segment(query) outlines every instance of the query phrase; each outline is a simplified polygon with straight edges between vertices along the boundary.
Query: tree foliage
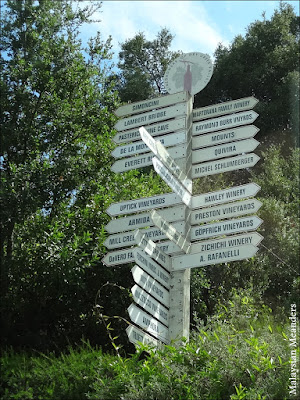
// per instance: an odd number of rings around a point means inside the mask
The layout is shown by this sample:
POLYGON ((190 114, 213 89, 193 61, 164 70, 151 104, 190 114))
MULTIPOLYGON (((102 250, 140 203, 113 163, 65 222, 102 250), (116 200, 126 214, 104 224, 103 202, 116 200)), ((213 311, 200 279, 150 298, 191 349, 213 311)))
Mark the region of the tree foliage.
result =
MULTIPOLYGON (((215 52, 215 65, 213 75, 210 83, 195 99, 195 105, 202 106, 218 102, 250 96, 255 96, 260 102, 256 109, 260 114, 260 118, 257 123, 261 130, 261 135, 268 135, 268 142, 276 141, 272 133, 286 131, 286 138, 290 138, 290 144, 294 144, 299 130, 299 41, 300 37, 299 26, 299 19, 292 6, 286 3, 280 3, 279 8, 268 21, 263 15, 263 20, 258 20, 249 25, 245 36, 240 35, 236 36, 230 46, 219 45, 215 52)), ((282 137, 278 138, 277 143, 282 141, 282 137)))
MULTIPOLYGON (((71 332, 75 335, 70 340, 83 336, 88 315, 92 315, 92 308, 101 273, 91 268, 101 258, 104 234, 103 225, 108 219, 104 212, 110 201, 108 193, 112 192, 116 198, 122 187, 110 170, 111 135, 115 118, 112 112, 117 106, 117 98, 113 88, 109 86, 106 63, 110 57, 110 40, 103 42, 99 33, 83 49, 78 36, 80 26, 90 21, 92 15, 99 7, 98 2, 80 8, 74 1, 25 0, 7 2, 2 21, 1 86, 2 129, 1 168, 1 263, 2 299, 1 304, 2 324, 5 335, 12 343, 36 345, 42 344, 52 345, 55 336, 60 344, 66 341, 71 332)), ((120 178, 126 191, 126 177, 120 178)), ((102 279, 107 279, 110 271, 102 279)))
POLYGON ((119 81, 118 88, 120 97, 122 101, 137 101, 146 99, 165 92, 163 84, 163 76, 169 63, 181 53, 179 52, 172 52, 169 48, 174 37, 165 27, 157 35, 156 39, 151 41, 147 40, 144 33, 140 32, 131 39, 126 40, 121 46, 121 51, 119 54, 119 61, 118 66, 122 72, 118 76, 119 81))

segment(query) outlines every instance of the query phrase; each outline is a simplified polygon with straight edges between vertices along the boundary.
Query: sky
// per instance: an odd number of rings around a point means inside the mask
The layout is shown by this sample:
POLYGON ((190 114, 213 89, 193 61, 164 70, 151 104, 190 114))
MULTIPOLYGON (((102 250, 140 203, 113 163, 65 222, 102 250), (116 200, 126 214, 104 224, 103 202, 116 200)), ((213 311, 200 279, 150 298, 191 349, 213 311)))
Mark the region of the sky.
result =
MULTIPOLYGON (((270 18, 279 6, 279 1, 266 0, 217 0, 192 0, 164 1, 160 0, 152 1, 145 1, 135 0, 129 1, 103 0, 101 11, 97 17, 101 19, 101 23, 95 23, 85 28, 83 35, 87 37, 93 36, 97 30, 101 31, 103 39, 107 39, 111 35, 113 39, 113 49, 116 59, 120 48, 119 44, 133 37, 139 32, 144 32, 146 40, 153 40, 161 29, 166 27, 175 36, 173 40, 171 50, 180 50, 185 53, 192 52, 208 53, 211 57, 220 42, 227 47, 238 34, 245 35, 248 26, 253 22, 263 19, 262 15, 265 11, 266 20, 270 18)), ((293 5, 296 12, 299 16, 299 1, 285 1, 293 5)))

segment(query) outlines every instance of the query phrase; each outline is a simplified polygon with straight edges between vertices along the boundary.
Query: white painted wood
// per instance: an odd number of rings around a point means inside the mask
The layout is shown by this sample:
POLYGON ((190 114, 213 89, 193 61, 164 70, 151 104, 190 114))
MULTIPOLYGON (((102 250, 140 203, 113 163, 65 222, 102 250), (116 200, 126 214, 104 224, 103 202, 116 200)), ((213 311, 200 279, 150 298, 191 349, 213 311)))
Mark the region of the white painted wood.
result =
POLYGON ((136 230, 134 236, 135 236, 136 244, 140 247, 149 255, 168 271, 170 270, 171 264, 171 257, 169 256, 163 251, 151 240, 147 239, 145 235, 141 233, 141 231, 140 230, 136 230))
POLYGON ((235 233, 243 232, 252 231, 256 229, 260 226, 263 221, 257 216, 248 216, 250 217, 239 218, 211 224, 205 224, 195 227, 191 227, 191 240, 200 240, 206 238, 220 236, 235 233))
POLYGON ((184 204, 185 204, 189 207, 191 203, 192 199, 192 196, 189 191, 185 189, 185 188, 171 173, 163 164, 162 162, 155 157, 154 157, 152 161, 155 170, 177 195, 179 195, 184 204))
POLYGON ((164 342, 165 343, 169 343, 168 334, 168 328, 162 324, 153 317, 148 314, 138 307, 133 304, 131 304, 128 309, 128 311, 131 321, 136 324, 142 328, 147 332, 156 338, 164 342))
POLYGON ((193 196, 192 201, 192 208, 195 209, 207 206, 211 206, 219 204, 227 203, 228 202, 242 199, 255 196, 258 192, 260 190, 260 186, 255 183, 249 183, 247 184, 241 185, 229 188, 229 189, 220 190, 215 192, 210 192, 203 194, 193 196))
POLYGON ((251 109, 258 103, 258 100, 252 96, 251 97, 247 97, 235 100, 233 100, 216 104, 196 109, 193 110, 193 121, 196 121, 222 115, 246 110, 251 109))
MULTIPOLYGON (((109 249, 114 249, 131 246, 135 245, 135 239, 134 235, 135 231, 131 230, 126 232, 111 235, 104 241, 104 245, 109 249)), ((166 235, 159 229, 155 226, 150 228, 141 230, 144 234, 146 239, 151 239, 155 241, 166 239, 166 235)), ((174 225, 179 232, 183 232, 184 228, 184 221, 174 222, 174 225)))
POLYGON ((250 258, 254 256, 258 250, 258 248, 250 244, 223 250, 225 249, 215 251, 201 252, 202 253, 189 254, 182 256, 172 258, 172 268, 174 271, 183 269, 188 268, 193 268, 206 266, 216 264, 224 263, 246 259, 250 258))
POLYGON ((263 236, 256 232, 249 232, 246 233, 235 235, 226 236, 220 239, 221 238, 210 240, 201 240, 200 242, 196 242, 192 243, 191 247, 190 254, 192 254, 209 251, 214 251, 226 249, 233 247, 239 247, 237 246, 252 244, 250 245, 256 246, 263 240, 263 236))
POLYGON ((239 140, 245 139, 253 137, 261 130, 254 125, 248 125, 241 127, 235 127, 231 129, 224 130, 215 132, 208 134, 199 135, 192 138, 192 148, 195 149, 218 145, 222 143, 226 143, 234 141, 239 140))
POLYGON ((253 167, 260 159, 260 157, 253 153, 248 154, 236 156, 217 160, 218 161, 211 161, 204 163, 192 165, 192 177, 196 178, 232 171, 253 167))
MULTIPOLYGON (((154 155, 152 152, 148 152, 141 155, 126 158, 117 160, 112 166, 111 170, 116 173, 129 171, 129 170, 142 168, 147 166, 151 166, 154 155)), ((176 159, 182 158, 186 156, 186 146, 185 144, 176 146, 170 148, 170 154, 176 159)))
POLYGON ((137 247, 133 250, 134 260, 145 272, 146 272, 150 275, 157 281, 161 284, 168 289, 170 288, 170 274, 155 261, 144 251, 138 247, 137 247))
POLYGON ((167 120, 172 118, 186 116, 186 110, 185 103, 180 103, 175 105, 168 107, 133 116, 119 120, 114 126, 117 131, 121 131, 154 123, 167 120))
MULTIPOLYGON (((148 132, 153 136, 163 135, 167 133, 184 130, 185 128, 185 124, 186 118, 175 118, 177 119, 172 119, 154 124, 149 125, 145 126, 148 132)), ((120 132, 115 135, 112 140, 117 144, 133 142, 141 139, 139 129, 137 126, 136 128, 120 132)))
POLYGON ((214 146, 198 150, 194 150, 192 154, 192 163, 194 164, 210 160, 218 159, 230 156, 234 156, 243 153, 248 153, 256 149, 259 144, 259 142, 254 139, 246 139, 240 141, 214 146))
POLYGON ((138 284, 141 288, 145 290, 156 299, 167 307, 169 307, 169 291, 161 285, 154 279, 148 274, 139 267, 140 266, 135 265, 132 269, 131 271, 133 276, 134 282, 138 284))
POLYGON ((162 96, 151 99, 136 102, 127 104, 121 106, 114 112, 116 116, 120 117, 128 115, 132 115, 137 113, 146 112, 151 110, 160 108, 183 102, 187 100, 187 92, 179 92, 174 94, 162 96))
POLYGON ((227 115, 222 117, 215 118, 199 122, 193 122, 193 135, 199 135, 205 133, 218 131, 224 129, 232 128, 232 127, 244 125, 251 124, 256 120, 259 115, 253 111, 247 111, 239 113, 227 115))
MULTIPOLYGON (((113 150, 111 154, 115 158, 123 158, 135 155, 144 153, 149 151, 147 145, 142 141, 137 141, 130 144, 119 146, 113 150)), ((161 136, 157 136, 157 140, 161 142, 164 146, 169 147, 178 145, 186 142, 186 135, 184 131, 179 131, 174 133, 161 136)))
POLYGON ((144 142, 148 147, 155 155, 170 171, 191 194, 192 188, 192 180, 188 178, 186 174, 184 173, 180 167, 171 156, 171 155, 166 149, 162 143, 154 139, 147 131, 143 126, 139 129, 140 131, 141 137, 144 142))
MULTIPOLYGON (((154 225, 149 212, 135 214, 127 217, 118 218, 112 220, 105 226, 105 230, 111 234, 121 232, 138 229, 138 228, 149 227, 154 225)), ((184 205, 177 206, 168 208, 160 210, 161 215, 169 222, 181 221, 184 220, 186 206, 184 205)))
POLYGON ((138 285, 134 285, 131 289, 132 294, 135 302, 137 304, 146 311, 162 323, 167 326, 169 325, 169 313, 168 309, 156 300, 148 293, 142 289, 138 285))
MULTIPOLYGON (((126 249, 112 251, 106 254, 102 259, 102 263, 108 266, 116 266, 130 263, 134 262, 134 248, 124 248, 126 249)), ((164 241, 157 244, 158 249, 161 249, 164 253, 168 254, 172 254, 180 252, 180 248, 171 241, 164 241)))
MULTIPOLYGON (((190 315, 190 284, 191 270, 187 268, 187 269, 179 271, 174 271, 171 273, 170 292, 170 306, 169 329, 169 338, 174 341, 174 346, 180 346, 181 338, 184 337, 189 341, 190 315)), ((182 166, 183 172, 187 174, 188 178, 191 179, 191 164, 192 142, 192 128, 193 122, 192 118, 193 108, 193 96, 190 96, 186 105, 187 109, 187 115, 185 128, 186 130, 188 147, 187 150, 187 155, 185 162, 182 166)), ((190 215, 189 210, 187 207, 185 219, 186 222, 184 235, 190 240, 190 215)))
POLYGON ((131 325, 126 328, 126 332, 128 336, 129 341, 135 345, 138 348, 140 344, 152 346, 154 347, 153 350, 157 348, 161 348, 163 345, 161 342, 145 332, 133 325, 131 325))
POLYGON ((137 199, 124 201, 116 203, 112 203, 107 209, 106 212, 111 216, 123 215, 150 210, 157 208, 163 208, 171 206, 182 203, 180 197, 174 193, 168 193, 166 194, 153 196, 137 199))
POLYGON ((233 217, 254 213, 258 211, 262 204, 261 202, 255 199, 248 199, 246 200, 233 202, 222 205, 211 207, 199 209, 191 212, 191 224, 193 225, 205 222, 216 220, 220 220, 233 217))
POLYGON ((175 226, 167 222, 157 211, 153 210, 151 213, 151 218, 154 224, 172 241, 178 246, 186 253, 188 253, 190 249, 191 244, 189 240, 178 232, 175 226))

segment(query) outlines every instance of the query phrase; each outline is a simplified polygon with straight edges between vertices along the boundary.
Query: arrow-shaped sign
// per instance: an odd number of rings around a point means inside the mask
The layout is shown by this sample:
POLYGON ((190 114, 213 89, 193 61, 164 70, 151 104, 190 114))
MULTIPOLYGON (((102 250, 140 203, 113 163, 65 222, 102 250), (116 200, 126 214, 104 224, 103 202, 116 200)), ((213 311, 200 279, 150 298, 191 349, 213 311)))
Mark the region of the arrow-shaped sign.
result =
POLYGON ((161 177, 178 196, 180 196, 180 197, 184 204, 185 204, 189 207, 191 203, 192 199, 192 195, 190 193, 171 173, 160 160, 155 157, 154 157, 152 161, 155 170, 161 177))
POLYGON ((259 144, 259 142, 251 138, 252 139, 247 139, 239 141, 216 146, 214 146, 198 150, 193 150, 192 155, 192 163, 194 164, 205 161, 210 160, 218 159, 243 153, 247 153, 253 151, 259 144))
POLYGON ((145 271, 151 275, 151 276, 168 289, 169 289, 170 285, 170 274, 158 264, 146 253, 141 249, 137 247, 133 250, 134 259, 137 264, 145 271))
POLYGON ((192 131, 193 135, 199 135, 203 133, 213 132, 234 127, 248 124, 252 124, 257 118, 260 115, 253 111, 247 111, 239 113, 227 115, 222 117, 215 118, 199 122, 193 123, 193 129, 192 131))
MULTIPOLYGON (((148 132, 153 136, 164 135, 164 134, 185 129, 186 118, 177 118, 179 119, 174 119, 161 122, 145 126, 148 132)), ((113 137, 113 141, 117 144, 133 142, 141 139, 139 129, 139 127, 118 133, 113 137)))
POLYGON ((142 288, 167 307, 169 307, 169 291, 166 289, 161 285, 154 279, 139 267, 135 265, 132 269, 131 271, 133 276, 134 281, 142 288))
POLYGON ((250 216, 246 217, 237 219, 229 220, 212 224, 206 224, 191 228, 191 240, 200 240, 203 238, 205 238, 226 235, 228 234, 241 232, 252 231, 256 229, 260 226, 263 221, 257 216, 250 216))
POLYGON ((179 92, 177 93, 163 96, 151 99, 145 100, 124 105, 120 106, 114 113, 119 117, 129 115, 135 114, 141 112, 149 111, 153 109, 156 109, 187 101, 188 95, 187 97, 187 92, 179 92))
POLYGON ((134 285, 131 289, 132 294, 135 302, 137 304, 150 314, 154 316, 157 320, 161 322, 168 327, 169 323, 169 310, 156 300, 145 291, 141 289, 138 285, 134 285))
MULTIPOLYGON (((134 230, 126 232, 120 233, 108 236, 108 238, 104 241, 104 245, 109 249, 114 249, 118 248, 131 246, 135 244, 135 240, 134 235, 135 231, 134 230)), ((152 227, 144 230, 143 231, 145 238, 149 239, 153 239, 155 241, 166 239, 166 235, 160 230, 156 227, 152 227)), ((183 232, 184 228, 184 221, 180 222, 176 222, 174 225, 178 231, 183 232)))
MULTIPOLYGON (((101 262, 107 266, 116 266, 118 265, 131 263, 135 261, 134 256, 134 249, 132 248, 127 248, 119 250, 108 252, 103 258, 101 262)), ((158 249, 162 250, 164 253, 168 254, 172 254, 177 253, 181 251, 180 248, 171 241, 165 241, 157 244, 158 249)))
POLYGON ((255 199, 249 199, 242 201, 238 201, 212 207, 204 208, 197 210, 191 212, 191 218, 190 223, 193 225, 214 220, 219 220, 247 214, 252 214, 256 212, 261 207, 262 203, 255 199))
POLYGON ((248 154, 236 156, 223 159, 220 159, 216 161, 212 161, 204 163, 192 165, 192 178, 196 178, 232 171, 253 167, 260 159, 260 157, 253 153, 248 154))
MULTIPOLYGON (((111 154, 115 158, 122 158, 148 152, 148 146, 142 141, 138 141, 130 144, 119 146, 113 150, 111 154)), ((164 146, 169 147, 177 145, 186 142, 186 135, 184 131, 180 131, 162 136, 157 136, 157 140, 161 142, 164 146)))
MULTIPOLYGON (((145 153, 141 155, 117 160, 112 166, 111 170, 116 173, 121 172, 125 172, 133 169, 137 169, 152 165, 152 161, 154 154, 150 152, 149 153, 145 153)), ((186 144, 181 145, 170 148, 170 154, 176 159, 182 158, 186 156, 186 144)))
MULTIPOLYGON (((123 232, 145 227, 152 226, 153 222, 150 216, 150 212, 146 212, 133 215, 126 217, 119 218, 111 220, 105 227, 105 230, 111 234, 114 233, 123 232)), ((161 210, 161 215, 169 222, 182 221, 185 217, 185 210, 186 206, 182 205, 161 210)))
POLYGON ((214 146, 220 144, 253 137, 259 132, 259 128, 254 125, 249 125, 242 127, 236 127, 231 129, 219 131, 213 133, 196 136, 192 137, 192 149, 196 149, 204 147, 214 146))
POLYGON ((193 121, 196 121, 208 118, 209 117, 214 117, 234 112, 242 111, 252 109, 258 102, 257 98, 251 97, 242 98, 208 106, 193 110, 193 121))
POLYGON ((239 246, 251 244, 251 245, 256 246, 262 241, 263 237, 259 233, 255 232, 249 232, 241 234, 226 236, 222 238, 212 239, 214 240, 202 240, 199 242, 192 243, 191 247, 190 254, 200 253, 201 252, 214 251, 226 249, 233 247, 237 247, 239 246))
POLYGON ((248 184, 237 186, 227 189, 214 192, 211 192, 204 194, 193 196, 192 201, 192 209, 200 208, 206 206, 211 206, 213 205, 227 203, 227 202, 255 196, 258 192, 260 190, 260 186, 254 183, 248 183, 248 184))
POLYGON ((168 336, 168 328, 162 324, 154 318, 133 304, 131 304, 128 309, 128 311, 131 321, 139 326, 158 339, 165 343, 169 343, 168 336))
POLYGON ((157 110, 152 111, 134 116, 122 119, 117 122, 114 127, 117 131, 121 131, 129 129, 140 126, 150 124, 161 121, 181 116, 185 116, 187 112, 185 103, 180 103, 175 105, 157 110))
POLYGON ((126 332, 128 336, 130 342, 137 346, 141 343, 144 345, 154 346, 154 348, 160 348, 163 344, 158 340, 146 333, 140 329, 133 325, 131 325, 126 328, 126 332))
POLYGON ((106 212, 111 216, 131 214, 134 213, 148 210, 152 210, 154 208, 162 208, 167 207, 181 203, 180 197, 174 193, 168 193, 166 194, 158 195, 149 197, 141 198, 142 199, 129 200, 117 203, 113 203, 107 208, 106 212))
POLYGON ((163 232, 164 232, 166 236, 178 246, 187 254, 190 250, 191 243, 183 236, 176 230, 175 226, 172 225, 167 222, 157 211, 153 210, 151 213, 151 220, 152 218, 154 224, 163 232))
POLYGON ((177 164, 171 156, 171 155, 160 142, 155 140, 147 131, 143 126, 139 129, 141 137, 144 142, 149 148, 159 159, 172 173, 180 182, 191 194, 192 191, 192 182, 177 164))
POLYGON ((167 270, 169 271, 171 266, 171 259, 166 253, 161 250, 160 250, 159 246, 155 244, 152 240, 147 240, 145 236, 138 230, 136 230, 135 235, 136 242, 138 246, 139 246, 148 254, 167 270))
POLYGON ((202 267, 204 266, 241 260, 250 258, 254 256, 259 249, 251 244, 247 245, 214 251, 210 251, 193 254, 189 254, 182 256, 172 258, 172 271, 182 270, 188 268, 202 267))

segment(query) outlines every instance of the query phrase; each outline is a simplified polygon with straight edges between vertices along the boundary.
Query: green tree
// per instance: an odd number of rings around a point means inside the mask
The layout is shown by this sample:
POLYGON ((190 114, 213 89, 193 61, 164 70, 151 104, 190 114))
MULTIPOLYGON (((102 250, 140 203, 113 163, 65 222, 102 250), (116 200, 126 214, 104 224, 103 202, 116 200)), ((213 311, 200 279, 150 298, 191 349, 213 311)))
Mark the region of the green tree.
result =
POLYGON ((261 128, 260 136, 268 135, 268 142, 282 143, 284 131, 285 138, 290 140, 290 144, 294 144, 299 131, 299 19, 291 5, 281 2, 278 10, 276 10, 270 20, 266 19, 264 15, 262 20, 258 20, 249 25, 245 36, 237 35, 229 47, 220 44, 215 52, 215 64, 214 71, 210 84, 195 99, 195 106, 202 106, 232 99, 236 99, 254 95, 260 102, 256 108, 260 115, 257 125, 261 128))
POLYGON ((101 284, 101 279, 108 279, 111 272, 101 277, 101 271, 90 268, 98 263, 103 251, 102 245, 104 234, 102 226, 107 218, 104 212, 110 200, 109 193, 116 198, 121 191, 120 180, 126 188, 125 177, 115 177, 110 168, 112 143, 111 138, 115 118, 112 112, 117 106, 117 97, 108 81, 107 69, 110 56, 110 40, 102 41, 100 32, 83 47, 78 37, 80 27, 91 20, 92 14, 100 8, 100 3, 92 3, 83 7, 80 2, 69 1, 31 0, 9 1, 5 5, 1 21, 1 110, 1 235, 2 324, 6 336, 13 342, 33 345, 39 340, 49 344, 54 337, 73 339, 84 334, 84 326, 87 316, 92 313, 95 294, 101 284))
POLYGON ((140 32, 131 39, 126 40, 121 46, 121 51, 119 54, 119 61, 118 66, 121 72, 118 76, 118 89, 121 100, 125 102, 130 101, 137 101, 142 100, 165 93, 163 85, 163 75, 169 63, 181 53, 179 52, 174 52, 169 49, 174 37, 165 27, 157 34, 156 39, 150 41, 146 39, 144 33, 140 32))

